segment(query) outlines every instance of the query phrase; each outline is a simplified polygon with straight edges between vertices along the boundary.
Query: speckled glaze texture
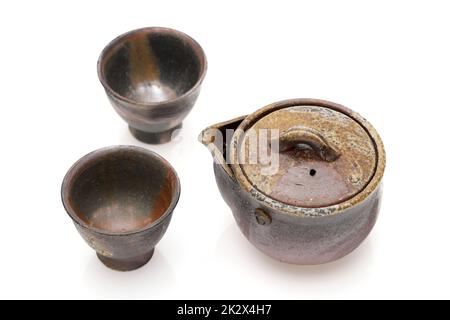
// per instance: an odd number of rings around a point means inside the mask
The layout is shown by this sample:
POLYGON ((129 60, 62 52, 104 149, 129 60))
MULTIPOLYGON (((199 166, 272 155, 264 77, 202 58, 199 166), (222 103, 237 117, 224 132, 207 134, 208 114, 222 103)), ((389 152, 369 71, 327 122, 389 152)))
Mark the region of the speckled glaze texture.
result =
POLYGON ((173 210, 164 217, 161 222, 142 232, 122 235, 116 235, 101 233, 86 227, 75 221, 75 225, 78 231, 87 244, 96 251, 99 259, 110 268, 121 271, 130 271, 145 265, 151 258, 154 252, 154 248, 164 235, 170 223, 173 210))
MULTIPOLYGON (((215 158, 214 169, 215 178, 222 197, 230 208, 240 229, 247 239, 258 249, 269 256, 284 262, 303 265, 313 265, 327 263, 343 257, 358 247, 371 231, 377 219, 380 208, 382 193, 382 181, 385 165, 385 154, 382 141, 375 129, 360 115, 345 107, 328 101, 313 99, 294 99, 275 103, 260 109, 248 116, 244 116, 206 128, 199 137, 200 141, 208 147, 215 158), (371 177, 358 193, 340 202, 322 206, 298 206, 276 200, 260 191, 247 178, 238 159, 237 151, 241 145, 240 140, 245 134, 247 128, 252 126, 258 118, 278 110, 294 106, 307 106, 322 107, 341 112, 360 124, 368 134, 375 148, 370 153, 377 161, 371 177), (226 147, 223 151, 214 137, 214 132, 220 131, 223 136, 228 129, 236 130, 226 147), (226 163, 225 159, 231 159, 232 163, 226 163)), ((342 145, 336 144, 337 148, 336 152, 342 152, 342 145)), ((321 192, 317 192, 317 197, 327 200, 321 192)), ((264 177, 255 175, 256 179, 264 179, 264 177)), ((324 125, 316 120, 315 124, 324 125)), ((352 178, 350 169, 348 177, 352 178)), ((290 120, 282 120, 283 124, 290 120)), ((327 190, 325 185, 323 192, 327 190)))
POLYGON ((189 36, 179 31, 167 28, 151 27, 131 31, 116 38, 107 45, 101 54, 98 61, 98 72, 99 78, 113 107, 117 112, 129 125, 131 133, 138 139, 144 142, 156 144, 169 142, 175 130, 181 128, 183 120, 193 108, 199 94, 202 82, 206 73, 207 65, 205 54, 199 44, 189 36))
POLYGON ((214 171, 218 187, 223 198, 231 210, 240 229, 247 239, 257 248, 266 254, 278 260, 294 264, 309 265, 321 264, 341 258, 355 249, 367 236, 372 229, 376 221, 380 207, 381 193, 380 185, 367 199, 355 206, 347 209, 336 215, 316 218, 312 217, 302 217, 287 215, 267 206, 253 198, 250 193, 244 191, 235 180, 226 173, 219 164, 214 164, 214 171), (271 220, 269 224, 258 224, 258 217, 255 213, 258 208, 269 215, 271 220))
POLYGON ((69 170, 64 178, 61 190, 62 200, 64 207, 71 218, 80 234, 87 244, 95 250, 99 259, 107 266, 115 270, 126 271, 137 269, 147 263, 153 255, 154 248, 163 236, 170 223, 172 215, 180 194, 180 183, 175 171, 168 162, 154 152, 139 147, 129 146, 114 146, 94 151, 78 160, 69 170))
POLYGON ((115 110, 129 125, 130 132, 140 141, 152 144, 158 144, 170 142, 174 131, 181 128, 182 122, 192 109, 196 101, 200 91, 200 86, 192 92, 175 101, 163 102, 159 103, 155 106, 149 106, 144 108, 109 95, 108 97, 115 110))

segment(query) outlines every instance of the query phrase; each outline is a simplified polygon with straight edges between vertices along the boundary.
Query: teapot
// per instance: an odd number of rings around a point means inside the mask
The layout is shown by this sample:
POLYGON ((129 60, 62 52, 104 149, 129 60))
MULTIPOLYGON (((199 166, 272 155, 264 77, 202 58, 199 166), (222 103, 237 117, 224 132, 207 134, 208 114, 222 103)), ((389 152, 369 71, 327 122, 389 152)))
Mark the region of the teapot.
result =
POLYGON ((312 265, 330 262, 345 256, 358 247, 371 231, 377 219, 382 197, 382 179, 385 167, 385 153, 382 141, 374 127, 359 114, 341 105, 329 101, 314 99, 291 99, 270 104, 250 114, 210 126, 202 131, 198 139, 212 152, 214 160, 213 170, 219 190, 224 200, 230 208, 241 231, 254 246, 267 255, 283 262, 304 265, 312 265))

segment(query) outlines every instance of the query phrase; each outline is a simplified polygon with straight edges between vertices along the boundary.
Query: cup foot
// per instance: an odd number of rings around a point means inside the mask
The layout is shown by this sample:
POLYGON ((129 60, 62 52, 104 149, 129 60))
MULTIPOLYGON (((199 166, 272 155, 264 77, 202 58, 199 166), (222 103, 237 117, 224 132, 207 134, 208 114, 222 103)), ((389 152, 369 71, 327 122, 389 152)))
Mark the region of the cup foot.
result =
POLYGON ((126 259, 116 259, 109 257, 103 256, 98 253, 97 254, 100 261, 109 268, 119 271, 131 271, 139 268, 145 265, 152 257, 154 252, 154 248, 149 252, 139 256, 126 259))
POLYGON ((166 131, 160 132, 148 132, 136 129, 130 126, 129 129, 132 135, 137 139, 145 143, 152 144, 160 144, 167 143, 171 141, 175 131, 180 129, 182 126, 182 124, 179 124, 179 125, 166 131))

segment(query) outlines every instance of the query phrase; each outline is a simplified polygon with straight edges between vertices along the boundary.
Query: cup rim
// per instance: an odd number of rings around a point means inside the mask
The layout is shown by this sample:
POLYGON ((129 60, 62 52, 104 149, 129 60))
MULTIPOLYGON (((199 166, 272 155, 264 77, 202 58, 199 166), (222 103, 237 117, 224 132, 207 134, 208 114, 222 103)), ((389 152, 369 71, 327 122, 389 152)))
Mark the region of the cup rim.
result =
POLYGON ((101 148, 93 151, 87 154, 74 163, 67 172, 63 180, 61 187, 61 199, 65 210, 71 219, 79 226, 89 230, 89 231, 104 235, 117 236, 125 236, 140 233, 154 228, 163 222, 166 218, 170 216, 178 203, 181 191, 180 181, 178 175, 175 170, 169 162, 157 153, 144 148, 130 145, 118 145, 101 148), (174 175, 176 180, 174 192, 170 204, 162 215, 156 220, 141 228, 134 230, 122 232, 111 231, 91 226, 78 217, 75 210, 68 200, 71 189, 71 182, 78 174, 84 168, 101 156, 119 151, 120 150, 124 150, 133 151, 150 156, 154 157, 166 166, 174 175))
POLYGON ((146 27, 132 30, 122 34, 115 38, 106 45, 99 56, 97 63, 97 71, 99 79, 102 85, 108 93, 118 100, 142 107, 156 106, 176 102, 193 93, 202 83, 207 71, 207 60, 204 51, 198 42, 188 35, 175 29, 164 27, 146 27), (120 41, 139 32, 169 34, 186 41, 200 59, 201 64, 200 69, 200 75, 195 84, 188 90, 182 94, 174 98, 157 102, 144 102, 131 99, 120 94, 109 86, 105 76, 103 68, 102 68, 105 57, 120 41))

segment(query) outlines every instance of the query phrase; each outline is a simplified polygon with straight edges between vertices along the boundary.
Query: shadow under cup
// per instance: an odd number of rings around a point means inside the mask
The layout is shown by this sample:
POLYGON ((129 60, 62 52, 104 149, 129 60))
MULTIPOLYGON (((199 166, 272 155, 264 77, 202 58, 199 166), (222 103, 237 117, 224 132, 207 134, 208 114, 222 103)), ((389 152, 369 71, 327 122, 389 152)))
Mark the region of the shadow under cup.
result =
POLYGON ((170 221, 171 215, 179 197, 180 187, 178 178, 174 170, 163 158, 152 152, 142 148, 127 146, 121 146, 97 150, 80 159, 68 172, 63 182, 62 195, 64 205, 80 233, 90 246, 96 250, 100 260, 113 269, 124 270, 131 270, 143 265, 151 258, 155 245, 162 237, 170 221))

